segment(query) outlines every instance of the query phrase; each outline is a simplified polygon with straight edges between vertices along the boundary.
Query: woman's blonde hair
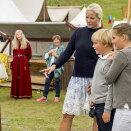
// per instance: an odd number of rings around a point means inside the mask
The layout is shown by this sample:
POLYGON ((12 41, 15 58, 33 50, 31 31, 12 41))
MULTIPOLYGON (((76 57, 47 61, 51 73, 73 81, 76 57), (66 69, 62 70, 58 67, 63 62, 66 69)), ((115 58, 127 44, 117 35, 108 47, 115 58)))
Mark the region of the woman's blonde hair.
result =
POLYGON ((100 5, 95 3, 93 3, 88 6, 86 11, 93 11, 99 19, 102 19, 103 13, 102 9, 100 5))
POLYGON ((112 35, 111 30, 105 29, 101 29, 97 31, 92 35, 92 37, 91 38, 93 42, 96 41, 100 42, 102 45, 108 44, 108 46, 112 49, 113 48, 112 39, 112 35))
POLYGON ((26 39, 25 35, 24 35, 22 30, 21 29, 17 29, 19 30, 16 30, 14 37, 13 44, 13 49, 18 49, 19 41, 17 38, 17 34, 18 32, 22 33, 22 38, 20 44, 21 44, 20 49, 24 49, 27 48, 27 42, 30 42, 26 39))
POLYGON ((127 23, 123 23, 119 24, 113 27, 113 29, 118 36, 122 36, 123 34, 127 35, 129 41, 131 41, 131 25, 127 23))

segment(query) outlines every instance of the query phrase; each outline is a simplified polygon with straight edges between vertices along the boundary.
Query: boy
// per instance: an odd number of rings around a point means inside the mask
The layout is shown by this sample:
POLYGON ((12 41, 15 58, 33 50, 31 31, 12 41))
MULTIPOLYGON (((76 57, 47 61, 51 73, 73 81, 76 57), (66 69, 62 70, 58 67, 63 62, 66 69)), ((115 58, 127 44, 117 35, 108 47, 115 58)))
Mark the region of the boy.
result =
POLYGON ((112 109, 112 86, 107 84, 105 80, 104 71, 103 73, 104 67, 104 66, 106 59, 112 51, 113 46, 111 42, 112 40, 111 32, 109 30, 105 29, 101 29, 97 31, 92 35, 93 47, 95 50, 96 54, 100 54, 95 69, 92 83, 91 92, 90 102, 90 106, 94 106, 95 108, 96 116, 97 120, 98 128, 99 131, 111 131, 113 122, 114 115, 115 111, 113 110, 112 109))

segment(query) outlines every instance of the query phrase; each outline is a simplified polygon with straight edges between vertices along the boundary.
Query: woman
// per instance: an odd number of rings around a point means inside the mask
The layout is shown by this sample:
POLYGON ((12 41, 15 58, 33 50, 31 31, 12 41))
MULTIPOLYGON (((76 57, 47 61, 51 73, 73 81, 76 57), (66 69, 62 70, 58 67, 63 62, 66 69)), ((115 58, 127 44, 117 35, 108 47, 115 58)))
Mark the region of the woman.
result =
POLYGON ((66 95, 63 107, 63 117, 60 126, 59 131, 70 131, 71 129, 72 121, 75 115, 88 114, 88 110, 84 110, 85 101, 88 96, 86 92, 87 91, 86 87, 91 83, 95 66, 98 59, 98 57, 92 47, 93 43, 92 44, 91 38, 92 34, 99 29, 101 29, 100 24, 100 23, 102 16, 102 11, 101 7, 97 4, 93 3, 87 7, 86 14, 86 18, 87 26, 85 27, 79 28, 75 31, 71 37, 67 47, 64 52, 50 68, 41 71, 44 72, 45 70, 45 76, 47 76, 47 72, 49 75, 54 69, 58 68, 68 61, 71 56, 75 51, 74 57, 75 55, 75 60, 73 73, 68 86, 66 95))
MULTIPOLYGON (((59 68, 55 70, 48 75, 48 78, 46 78, 45 83, 45 87, 43 93, 43 98, 42 96, 39 100, 38 98, 37 101, 47 101, 47 98, 49 91, 50 84, 54 76, 55 90, 56 94, 55 97, 54 102, 59 102, 60 92, 60 75, 61 75, 63 71, 63 67, 62 67, 60 68, 59 68)), ((55 35, 52 37, 53 43, 48 51, 45 55, 46 63, 47 67, 50 67, 54 61, 56 61, 60 55, 64 50, 65 49, 63 45, 59 42, 61 42, 61 37, 59 35, 55 35)))
POLYGON ((11 97, 18 98, 32 98, 32 96, 31 81, 30 76, 29 63, 28 63, 31 58, 32 53, 31 48, 31 47, 28 40, 25 37, 22 30, 21 29, 17 29, 19 30, 16 30, 13 43, 13 62, 11 63, 12 75, 11 93, 11 97))

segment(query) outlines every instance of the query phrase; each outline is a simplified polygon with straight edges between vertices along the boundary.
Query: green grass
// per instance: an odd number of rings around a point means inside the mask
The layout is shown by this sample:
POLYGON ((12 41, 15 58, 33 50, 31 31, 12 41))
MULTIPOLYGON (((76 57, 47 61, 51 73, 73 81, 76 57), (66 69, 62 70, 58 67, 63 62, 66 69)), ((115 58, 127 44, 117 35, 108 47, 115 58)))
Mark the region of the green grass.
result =
MULTIPOLYGON (((31 99, 16 99, 10 98, 10 88, 4 87, 0 87, 0 102, 1 106, 2 124, 2 131, 58 131, 59 126, 62 115, 62 108, 65 95, 65 91, 61 91, 60 103, 54 103, 54 97, 55 93, 54 91, 50 91, 49 93, 48 100, 47 102, 38 102, 35 100, 42 96, 42 91, 41 93, 37 93, 37 91, 33 91, 33 98, 31 99)), ((92 119, 87 116, 78 116, 74 118, 73 122, 72 131, 91 131, 92 125, 92 119)))
POLYGON ((125 12, 126 9, 128 4, 128 0, 47 0, 47 5, 53 6, 57 6, 59 4, 63 6, 78 6, 85 5, 86 7, 90 4, 92 3, 96 3, 100 4, 103 9, 103 22, 104 28, 109 28, 107 29, 111 28, 111 25, 108 24, 108 15, 111 14, 113 19, 114 16, 118 21, 123 19, 123 17, 121 9, 123 7, 125 12))

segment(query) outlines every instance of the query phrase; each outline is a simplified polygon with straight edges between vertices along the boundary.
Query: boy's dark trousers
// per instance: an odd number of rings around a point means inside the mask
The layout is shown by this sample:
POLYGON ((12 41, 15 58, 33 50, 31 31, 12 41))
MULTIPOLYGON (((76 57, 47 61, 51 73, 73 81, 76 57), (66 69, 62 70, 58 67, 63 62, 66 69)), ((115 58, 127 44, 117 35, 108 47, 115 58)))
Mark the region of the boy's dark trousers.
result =
POLYGON ((103 112, 104 114, 104 109, 105 103, 101 103, 103 104, 94 104, 95 108, 96 115, 98 128, 98 131, 111 131, 112 129, 113 122, 115 111, 115 110, 114 108, 111 112, 111 119, 108 123, 104 123, 103 119, 102 118, 103 112))

